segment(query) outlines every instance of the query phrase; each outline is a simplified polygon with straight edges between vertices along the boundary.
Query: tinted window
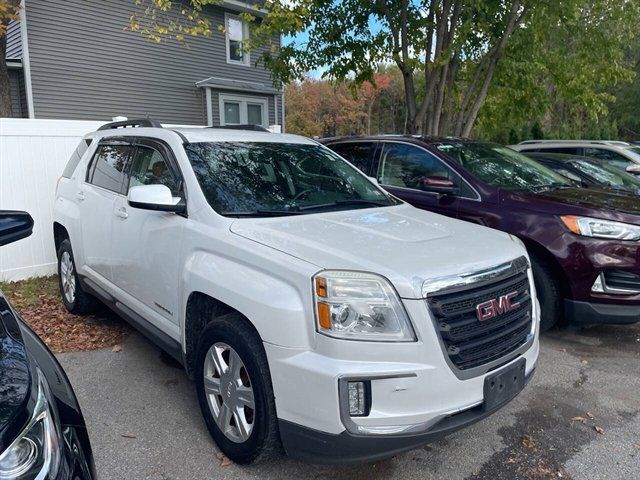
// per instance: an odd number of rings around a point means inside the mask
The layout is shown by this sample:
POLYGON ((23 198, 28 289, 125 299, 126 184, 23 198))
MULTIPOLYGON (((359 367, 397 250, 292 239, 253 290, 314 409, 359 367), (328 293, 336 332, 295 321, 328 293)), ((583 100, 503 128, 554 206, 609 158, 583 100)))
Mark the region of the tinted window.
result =
POLYGON ((130 173, 129 188, 142 185, 155 185, 159 184, 167 186, 175 196, 179 194, 179 184, 172 173, 166 160, 160 152, 150 147, 140 146, 135 153, 131 165, 130 173))
POLYGON ((91 144, 92 139, 82 139, 71 156, 62 174, 63 177, 70 178, 81 160, 83 155, 91 144))
POLYGON ((577 155, 581 154, 582 147, 542 147, 535 150, 539 152, 554 153, 564 154, 577 155))
POLYGON ((550 187, 570 186, 573 182, 540 163, 506 147, 492 144, 456 142, 438 144, 437 148, 446 154, 478 179, 494 187, 517 190, 535 190, 550 187))
POLYGON ((95 185, 118 193, 122 193, 124 180, 124 170, 132 148, 128 146, 120 145, 103 145, 98 149, 90 167, 88 181, 95 185))
POLYGON ((222 214, 249 214, 258 216, 309 213, 318 209, 329 210, 339 210, 396 204, 394 200, 358 171, 328 149, 318 145, 241 142, 203 142, 190 144, 185 147, 187 154, 204 195, 213 209, 222 214))
POLYGON ((411 145, 399 143, 389 143, 384 145, 380 161, 379 172, 380 184, 415 189, 423 189, 425 177, 445 177, 455 182, 454 173, 441 161, 426 151, 411 145))
POLYGON ((355 166, 367 175, 370 175, 371 166, 371 162, 375 145, 374 143, 345 143, 341 144, 331 145, 329 147, 341 156, 346 159, 355 166))

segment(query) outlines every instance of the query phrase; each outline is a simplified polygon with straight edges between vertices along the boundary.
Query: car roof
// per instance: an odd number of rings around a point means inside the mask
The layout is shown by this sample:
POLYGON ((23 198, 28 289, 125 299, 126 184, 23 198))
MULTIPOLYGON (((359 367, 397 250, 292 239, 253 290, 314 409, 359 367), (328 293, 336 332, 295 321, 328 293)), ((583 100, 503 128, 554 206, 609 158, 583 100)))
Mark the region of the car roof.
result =
POLYGON ((452 142, 473 143, 492 143, 457 137, 435 136, 412 135, 392 134, 383 134, 381 135, 359 135, 345 136, 327 137, 317 140, 321 143, 327 143, 342 142, 346 143, 350 142, 367 141, 404 141, 408 143, 413 143, 420 142, 430 144, 435 144, 452 142))
POLYGON ((625 148, 631 146, 628 142, 609 140, 527 140, 517 144, 517 146, 528 147, 534 146, 555 147, 571 147, 575 146, 579 147, 590 146, 597 146, 603 148, 625 148))
POLYGON ((199 128, 174 128, 172 130, 181 134, 191 143, 205 142, 249 142, 280 143, 315 145, 317 142, 306 137, 290 134, 280 134, 267 132, 217 128, 199 128))

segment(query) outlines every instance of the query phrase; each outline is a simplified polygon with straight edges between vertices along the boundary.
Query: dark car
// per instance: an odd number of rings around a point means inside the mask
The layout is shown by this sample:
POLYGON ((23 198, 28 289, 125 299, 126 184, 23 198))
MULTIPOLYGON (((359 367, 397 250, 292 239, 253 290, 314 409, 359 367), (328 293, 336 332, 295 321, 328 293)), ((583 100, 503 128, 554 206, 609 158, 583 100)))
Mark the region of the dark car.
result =
MULTIPOLYGON (((51 352, 23 321, 0 292, 0 479, 15 479, 24 480, 47 479, 82 480, 95 478, 95 471, 91 448, 84 420, 72 388, 63 370, 51 352)), ((0 211, 0 246, 30 236, 34 222, 27 213, 0 211)))
POLYGON ((607 163, 600 160, 588 157, 561 154, 547 153, 537 153, 523 152, 524 155, 537 161, 559 173, 564 176, 582 183, 586 186, 598 186, 634 195, 640 195, 640 177, 627 173, 607 163))
POLYGON ((353 137, 325 139, 324 143, 379 182, 389 192, 417 207, 502 230, 520 238, 529 251, 541 308, 541 329, 548 329, 560 321, 581 324, 615 323, 620 324, 637 322, 640 318, 640 199, 603 190, 579 188, 574 182, 533 160, 504 146, 459 139, 440 139, 399 136, 353 137))

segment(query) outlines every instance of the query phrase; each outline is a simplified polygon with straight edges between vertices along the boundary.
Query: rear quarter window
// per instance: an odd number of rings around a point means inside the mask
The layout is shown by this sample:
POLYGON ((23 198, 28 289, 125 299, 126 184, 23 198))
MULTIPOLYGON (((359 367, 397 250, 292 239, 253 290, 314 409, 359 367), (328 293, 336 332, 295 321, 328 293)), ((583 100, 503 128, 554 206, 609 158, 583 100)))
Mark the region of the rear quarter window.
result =
POLYGON ((125 168, 128 162, 132 151, 132 147, 125 145, 101 145, 94 156, 87 173, 87 182, 102 188, 118 193, 124 193, 125 168))
POLYGON ((86 152, 91 144, 93 139, 89 138, 85 138, 80 141, 78 145, 72 154, 64 170, 63 171, 62 176, 66 178, 70 178, 77 167, 83 156, 86 152))

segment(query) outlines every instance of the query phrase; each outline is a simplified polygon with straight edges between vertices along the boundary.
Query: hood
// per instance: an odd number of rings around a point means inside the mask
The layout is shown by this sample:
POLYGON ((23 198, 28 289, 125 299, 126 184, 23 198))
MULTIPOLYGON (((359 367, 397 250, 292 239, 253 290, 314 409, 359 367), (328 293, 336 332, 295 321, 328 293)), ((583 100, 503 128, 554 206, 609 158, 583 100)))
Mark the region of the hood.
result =
POLYGON ((634 195, 597 188, 565 188, 538 193, 509 191, 502 191, 502 201, 509 200, 518 203, 523 203, 522 208, 534 209, 545 208, 559 214, 579 214, 598 217, 611 218, 618 220, 629 215, 637 216, 639 218, 622 220, 629 222, 637 223, 640 219, 640 198, 634 195), (568 205, 572 209, 566 209, 568 205))
POLYGON ((421 298, 424 280, 484 270, 507 262, 526 254, 524 248, 510 239, 508 235, 491 229, 420 210, 405 204, 398 206, 272 218, 238 219, 229 227, 233 233, 306 261, 322 269, 347 269, 371 272, 388 277, 403 298, 421 298))
POLYGON ((0 291, 0 451, 8 446, 5 437, 5 433, 12 429, 12 422, 24 419, 19 418, 24 409, 24 405, 28 400, 31 379, 27 352, 24 345, 17 320, 13 311, 0 291))

